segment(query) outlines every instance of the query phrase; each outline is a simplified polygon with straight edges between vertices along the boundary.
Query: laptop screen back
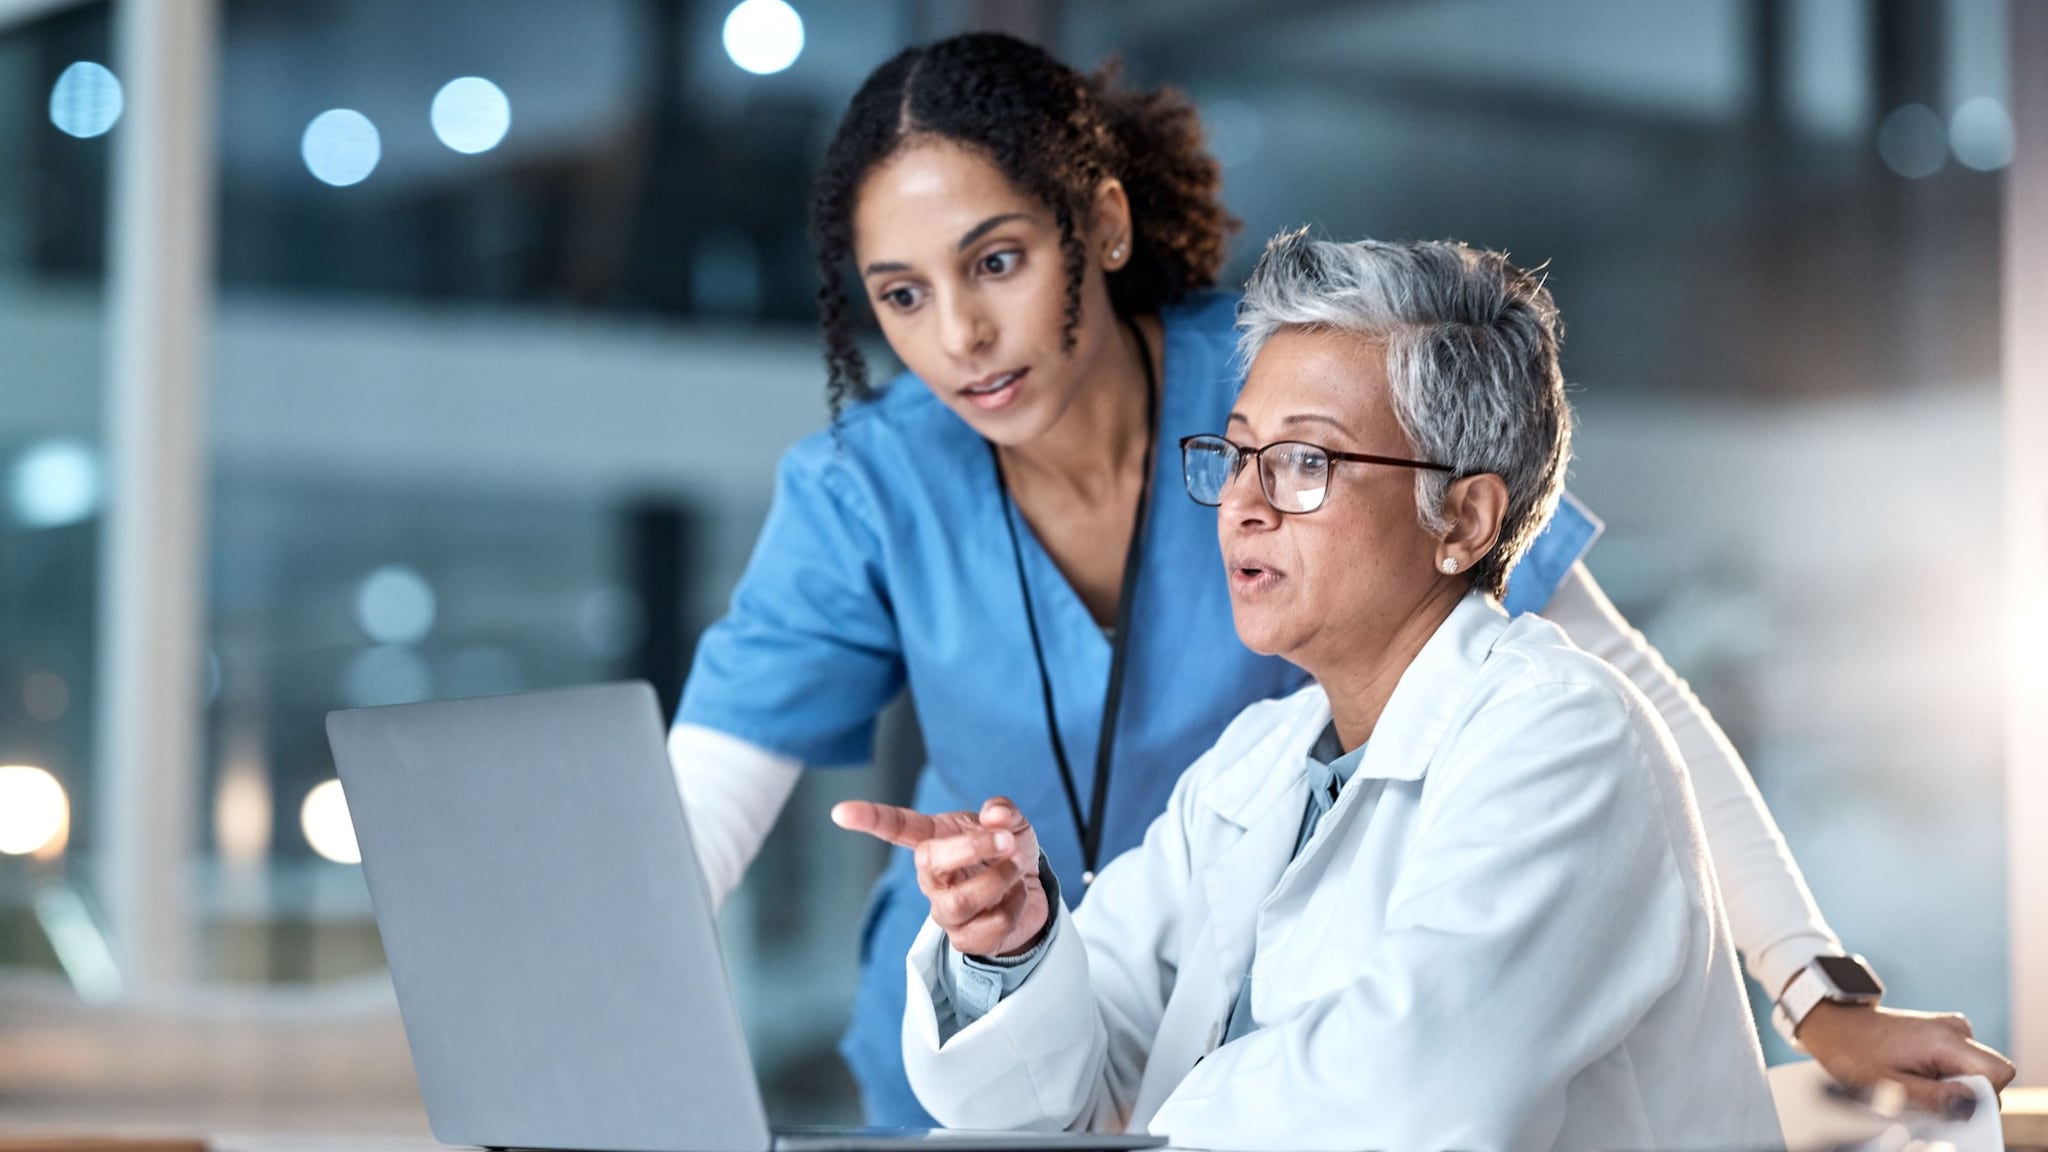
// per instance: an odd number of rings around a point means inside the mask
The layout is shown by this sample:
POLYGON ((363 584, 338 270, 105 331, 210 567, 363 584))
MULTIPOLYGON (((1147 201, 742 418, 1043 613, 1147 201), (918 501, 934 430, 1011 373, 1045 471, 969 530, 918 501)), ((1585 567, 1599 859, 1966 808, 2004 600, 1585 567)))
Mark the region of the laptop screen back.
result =
POLYGON ((659 708, 649 686, 633 682, 484 699, 336 712, 328 728, 429 1119, 436 1137, 450 1144, 653 1152, 757 1152, 770 1146, 765 1117, 665 749, 659 708))

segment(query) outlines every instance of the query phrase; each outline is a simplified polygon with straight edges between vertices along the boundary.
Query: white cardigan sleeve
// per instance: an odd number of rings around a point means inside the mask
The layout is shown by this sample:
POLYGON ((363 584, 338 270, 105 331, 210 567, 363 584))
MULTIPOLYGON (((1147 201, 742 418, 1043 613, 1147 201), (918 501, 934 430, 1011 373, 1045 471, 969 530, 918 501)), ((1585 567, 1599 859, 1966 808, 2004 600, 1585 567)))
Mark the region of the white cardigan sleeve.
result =
POLYGON ((1582 562, 1574 567, 1542 614, 1565 630, 1575 645, 1613 665, 1649 698, 1678 745, 1694 788, 1713 866, 1723 894, 1734 940, 1753 978, 1774 998, 1800 967, 1815 955, 1842 952, 1840 942, 1826 923, 1739 753, 1694 693, 1638 631, 1629 625, 1602 591, 1582 562))
POLYGON ((802 771, 800 763, 714 729, 690 724, 677 724, 667 738, 669 754, 696 853, 715 909, 736 889, 798 781, 802 771))

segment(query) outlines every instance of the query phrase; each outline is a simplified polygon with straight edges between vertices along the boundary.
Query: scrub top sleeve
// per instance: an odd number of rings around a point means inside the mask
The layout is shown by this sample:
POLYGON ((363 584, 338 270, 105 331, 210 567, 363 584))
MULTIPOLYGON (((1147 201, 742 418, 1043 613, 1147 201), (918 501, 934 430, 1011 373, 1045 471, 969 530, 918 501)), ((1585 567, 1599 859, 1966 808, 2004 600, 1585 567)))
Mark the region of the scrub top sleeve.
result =
POLYGON ((772 507, 727 613, 701 636, 676 721, 712 728, 813 767, 866 763, 871 756, 876 715, 903 687, 905 676, 880 537, 870 501, 832 457, 838 447, 822 435, 796 446, 780 462, 772 507))
POLYGON ((1511 616, 1541 612, 1549 604, 1575 565, 1591 547, 1604 529, 1604 523, 1568 491, 1563 493, 1553 516, 1510 573, 1507 591, 1502 600, 1503 609, 1511 616))

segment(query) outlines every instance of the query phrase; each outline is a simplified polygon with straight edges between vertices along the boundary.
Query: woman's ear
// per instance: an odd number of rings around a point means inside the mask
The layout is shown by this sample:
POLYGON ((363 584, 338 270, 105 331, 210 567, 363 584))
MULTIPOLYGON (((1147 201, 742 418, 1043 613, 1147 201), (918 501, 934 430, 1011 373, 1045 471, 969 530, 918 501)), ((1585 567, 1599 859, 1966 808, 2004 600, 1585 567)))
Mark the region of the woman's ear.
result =
POLYGON ((1499 475, 1482 473, 1456 479, 1447 486, 1442 515, 1451 526, 1438 548, 1439 569, 1447 574, 1467 571, 1492 550, 1498 540, 1508 507, 1508 489, 1499 475))
POLYGON ((1132 222, 1127 194, 1119 179, 1113 177, 1104 179, 1097 189, 1093 205, 1088 236, 1095 257, 1107 272, 1117 271, 1127 264, 1133 253, 1132 222))

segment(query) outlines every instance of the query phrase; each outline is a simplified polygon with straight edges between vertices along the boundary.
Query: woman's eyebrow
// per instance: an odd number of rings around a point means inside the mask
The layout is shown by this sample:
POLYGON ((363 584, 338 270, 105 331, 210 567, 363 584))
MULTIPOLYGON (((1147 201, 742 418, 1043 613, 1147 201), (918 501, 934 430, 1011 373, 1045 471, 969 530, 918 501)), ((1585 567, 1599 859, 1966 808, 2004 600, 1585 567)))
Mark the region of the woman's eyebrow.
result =
POLYGON ((1281 422, 1283 426, 1305 423, 1317 423, 1326 425, 1348 436, 1352 435, 1351 429, 1336 418, 1318 413, 1297 413, 1285 417, 1281 422))
MULTIPOLYGON (((1033 219, 1028 213, 1015 212, 996 215, 984 220, 967 231, 956 244, 956 251, 964 251, 995 228, 1012 221, 1033 219)), ((877 261, 863 267, 862 277, 911 271, 909 264, 890 261, 877 261)))
POLYGON ((963 251, 994 229, 1007 222, 1018 220, 1031 220, 1030 214, 1014 212, 995 215, 983 221, 967 231, 956 244, 956 252, 963 251))

